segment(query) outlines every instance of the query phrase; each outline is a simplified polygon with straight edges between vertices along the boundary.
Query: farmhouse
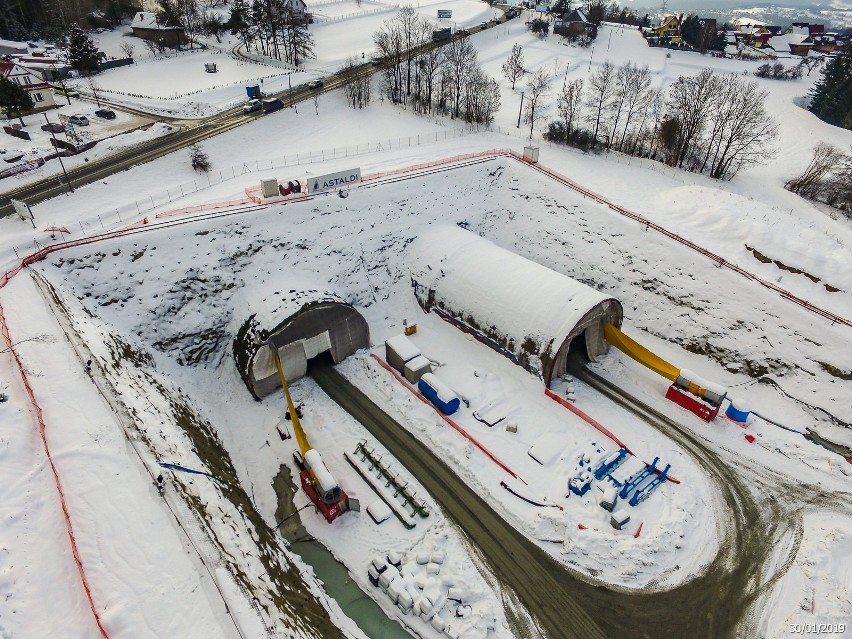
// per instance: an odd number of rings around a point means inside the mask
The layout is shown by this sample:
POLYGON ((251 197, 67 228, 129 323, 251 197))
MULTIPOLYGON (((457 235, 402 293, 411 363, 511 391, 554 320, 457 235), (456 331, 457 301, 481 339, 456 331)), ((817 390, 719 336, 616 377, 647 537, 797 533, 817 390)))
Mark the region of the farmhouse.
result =
POLYGON ((135 15, 131 24, 131 28, 134 36, 143 39, 157 42, 164 46, 174 48, 178 48, 187 43, 185 33, 183 28, 178 26, 167 26, 159 22, 156 13, 152 12, 139 11, 135 15))
POLYGON ((660 44, 679 44, 681 41, 681 25, 683 18, 682 13, 680 16, 668 15, 663 18, 660 24, 649 29, 649 39, 660 44))
POLYGON ((40 78, 33 72, 14 62, 0 61, 0 74, 16 84, 22 86, 31 96, 35 105, 35 110, 38 111, 52 108, 56 106, 51 86, 40 78))
POLYGON ((603 335, 603 324, 621 325, 623 313, 620 301, 589 286, 502 248, 470 232, 457 227, 441 225, 423 233, 409 248, 409 266, 417 300, 426 311, 433 310, 443 318, 475 336, 543 379, 546 384, 567 370, 569 352, 593 361, 607 352, 608 346, 603 335))

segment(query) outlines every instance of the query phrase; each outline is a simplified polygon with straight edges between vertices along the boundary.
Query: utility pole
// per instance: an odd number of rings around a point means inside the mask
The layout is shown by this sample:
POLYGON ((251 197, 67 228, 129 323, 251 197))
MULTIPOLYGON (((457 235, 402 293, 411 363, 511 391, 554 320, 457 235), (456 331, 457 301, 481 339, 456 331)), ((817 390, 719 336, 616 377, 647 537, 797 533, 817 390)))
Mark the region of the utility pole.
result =
POLYGON ((517 126, 516 128, 520 128, 521 117, 523 105, 524 95, 524 91, 521 91, 521 97, 519 109, 518 121, 517 126))
MULTIPOLYGON (((62 159, 61 153, 59 153, 60 149, 55 143, 54 147, 57 151, 57 156, 60 162, 61 167, 68 187, 70 192, 73 194, 74 190, 69 177, 64 166, 62 159)), ((51 133, 52 138, 54 141, 56 140, 54 131, 50 121, 49 121, 47 113, 44 113, 45 120, 51 133)))

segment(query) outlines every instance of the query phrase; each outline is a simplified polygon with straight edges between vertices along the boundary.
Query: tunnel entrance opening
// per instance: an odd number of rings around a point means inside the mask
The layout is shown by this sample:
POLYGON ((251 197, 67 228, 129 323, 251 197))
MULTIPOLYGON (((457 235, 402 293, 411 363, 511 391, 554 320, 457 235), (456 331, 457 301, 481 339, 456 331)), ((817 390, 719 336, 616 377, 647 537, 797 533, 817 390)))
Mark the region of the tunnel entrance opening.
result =
POLYGON ((295 381, 307 374, 311 361, 317 358, 337 364, 356 351, 369 346, 369 329, 365 319, 350 305, 340 302, 325 300, 317 303, 306 304, 287 316, 270 330, 266 329, 255 315, 250 318, 239 333, 235 342, 235 352, 243 355, 237 359, 237 365, 247 386, 254 397, 259 400, 281 388, 274 356, 277 351, 284 375, 288 381, 295 381))
POLYGON ((570 343, 566 360, 566 372, 569 372, 584 368, 591 360, 588 353, 586 333, 584 330, 582 333, 574 337, 570 343))

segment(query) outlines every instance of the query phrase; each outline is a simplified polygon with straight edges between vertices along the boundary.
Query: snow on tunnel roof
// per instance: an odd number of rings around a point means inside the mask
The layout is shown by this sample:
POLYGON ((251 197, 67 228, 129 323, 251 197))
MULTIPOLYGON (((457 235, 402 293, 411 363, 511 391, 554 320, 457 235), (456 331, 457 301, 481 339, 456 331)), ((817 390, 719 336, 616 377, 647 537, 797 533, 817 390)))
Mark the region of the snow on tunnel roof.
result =
POLYGON ((256 322, 267 330, 271 330, 307 306, 325 303, 347 304, 339 294, 314 277, 290 271, 282 280, 275 283, 265 283, 259 286, 247 285, 240 293, 242 300, 235 306, 243 311, 236 314, 237 326, 241 325, 248 317, 253 316, 256 322))
POLYGON ((413 278, 420 285, 434 291, 441 305, 458 313, 471 314, 480 325, 493 326, 501 333, 518 341, 533 337, 544 352, 549 342, 554 353, 585 315, 599 304, 614 298, 571 278, 498 246, 475 234, 455 226, 439 225, 426 230, 409 248, 409 264, 413 278))

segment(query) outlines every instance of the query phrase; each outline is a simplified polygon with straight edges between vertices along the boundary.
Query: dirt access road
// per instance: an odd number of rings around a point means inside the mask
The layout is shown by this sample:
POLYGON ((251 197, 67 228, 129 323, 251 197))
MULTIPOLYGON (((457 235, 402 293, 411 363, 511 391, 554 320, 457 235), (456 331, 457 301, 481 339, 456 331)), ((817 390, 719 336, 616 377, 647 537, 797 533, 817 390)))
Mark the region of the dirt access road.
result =
POLYGON ((725 502, 727 512, 721 513, 719 554, 703 573, 685 584, 669 591, 628 591, 593 583, 586 577, 558 563, 504 520, 454 473, 450 468, 326 362, 311 361, 310 373, 323 390, 374 435, 424 486, 448 516, 480 550, 489 567, 506 587, 513 589, 550 639, 630 636, 683 639, 696 637, 726 639, 737 636, 758 637, 751 613, 752 605, 786 570, 794 558, 802 532, 801 509, 812 504, 825 506, 836 498, 812 486, 781 485, 767 468, 746 479, 726 464, 717 453, 687 429, 633 398, 628 398, 605 380, 587 370, 578 371, 578 377, 621 405, 640 414, 662 432, 677 440, 705 469, 725 502), (773 574, 765 575, 768 560, 782 541, 790 548, 773 574), (790 500, 794 505, 783 507, 772 493, 791 491, 801 499, 790 500), (765 497, 757 500, 746 484, 761 485, 765 497))

